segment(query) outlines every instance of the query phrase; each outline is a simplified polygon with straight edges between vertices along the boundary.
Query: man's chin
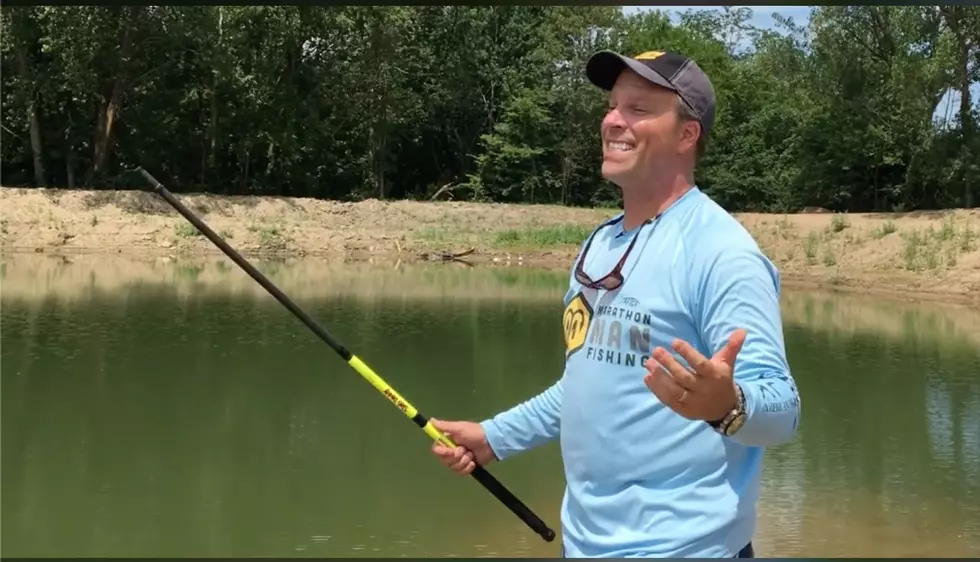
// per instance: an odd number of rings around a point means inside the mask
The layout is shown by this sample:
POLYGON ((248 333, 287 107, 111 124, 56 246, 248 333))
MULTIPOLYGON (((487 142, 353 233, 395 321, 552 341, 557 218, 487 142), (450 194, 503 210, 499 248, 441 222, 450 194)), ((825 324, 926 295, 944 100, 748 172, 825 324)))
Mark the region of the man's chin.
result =
POLYGON ((601 174, 603 178, 613 183, 619 183, 616 181, 622 179, 628 175, 631 168, 629 166, 615 162, 604 161, 601 167, 601 174))

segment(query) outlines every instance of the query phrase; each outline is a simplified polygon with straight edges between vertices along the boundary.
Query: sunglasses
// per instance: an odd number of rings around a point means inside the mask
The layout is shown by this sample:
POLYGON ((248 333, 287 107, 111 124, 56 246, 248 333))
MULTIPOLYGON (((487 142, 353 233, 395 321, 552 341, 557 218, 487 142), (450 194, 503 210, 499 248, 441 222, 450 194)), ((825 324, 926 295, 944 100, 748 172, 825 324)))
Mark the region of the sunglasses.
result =
POLYGON ((584 264, 593 240, 601 229, 611 226, 622 220, 621 216, 600 226, 589 239, 577 264, 574 274, 576 281, 585 287, 610 291, 617 289, 624 283, 624 277, 622 273, 622 269, 633 249, 639 237, 640 231, 647 225, 656 221, 661 216, 659 215, 642 223, 621 258, 609 273, 598 279, 594 279, 584 272, 584 264))

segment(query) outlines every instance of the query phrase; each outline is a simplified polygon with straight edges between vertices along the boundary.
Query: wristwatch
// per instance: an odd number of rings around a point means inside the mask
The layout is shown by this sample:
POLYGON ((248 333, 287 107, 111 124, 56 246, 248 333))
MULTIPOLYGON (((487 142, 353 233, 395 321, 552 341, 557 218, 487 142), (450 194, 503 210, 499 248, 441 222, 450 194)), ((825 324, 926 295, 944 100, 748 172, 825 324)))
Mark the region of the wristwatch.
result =
POLYGON ((725 417, 720 420, 707 422, 710 426, 723 435, 727 436, 731 436, 741 429, 746 420, 745 404, 744 395, 740 386, 736 382, 735 386, 736 392, 736 405, 725 417))

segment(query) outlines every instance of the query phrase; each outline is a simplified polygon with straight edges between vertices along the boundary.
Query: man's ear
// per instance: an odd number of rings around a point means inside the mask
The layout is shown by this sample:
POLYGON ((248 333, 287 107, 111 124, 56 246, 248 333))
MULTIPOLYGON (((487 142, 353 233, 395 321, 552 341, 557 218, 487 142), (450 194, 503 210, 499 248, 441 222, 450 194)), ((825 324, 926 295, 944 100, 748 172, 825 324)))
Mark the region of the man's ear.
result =
POLYGON ((681 124, 681 135, 679 147, 681 152, 696 152, 698 140, 701 130, 700 123, 691 119, 681 124))

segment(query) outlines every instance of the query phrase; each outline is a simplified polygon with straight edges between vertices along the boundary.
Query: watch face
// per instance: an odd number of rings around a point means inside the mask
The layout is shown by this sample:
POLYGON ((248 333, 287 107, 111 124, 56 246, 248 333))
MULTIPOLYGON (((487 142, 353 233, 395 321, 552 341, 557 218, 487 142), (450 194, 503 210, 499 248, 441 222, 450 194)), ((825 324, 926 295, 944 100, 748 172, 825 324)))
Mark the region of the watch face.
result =
POLYGON ((741 429, 745 422, 746 417, 744 412, 738 414, 730 423, 726 429, 725 433, 727 436, 731 436, 741 429))

